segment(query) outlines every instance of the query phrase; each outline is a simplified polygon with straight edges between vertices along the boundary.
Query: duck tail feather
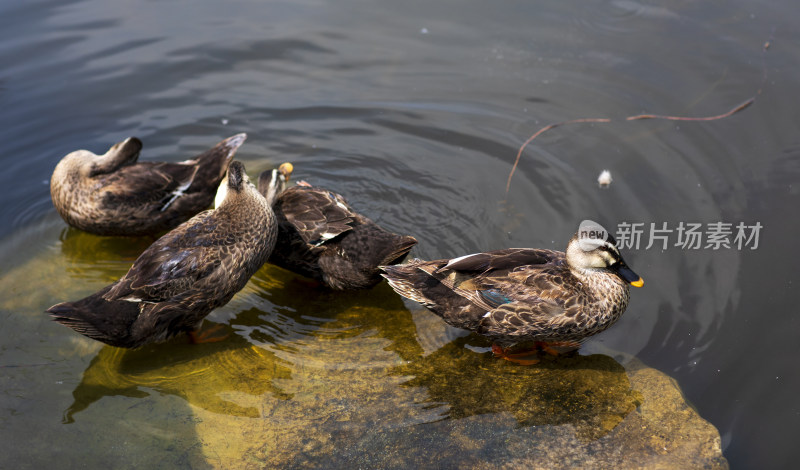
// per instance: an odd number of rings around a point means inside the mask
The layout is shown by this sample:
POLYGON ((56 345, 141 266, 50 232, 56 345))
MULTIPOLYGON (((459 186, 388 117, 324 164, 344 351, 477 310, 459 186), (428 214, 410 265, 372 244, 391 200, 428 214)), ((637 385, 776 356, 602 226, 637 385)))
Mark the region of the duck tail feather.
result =
POLYGON ((96 340, 105 341, 106 335, 99 331, 96 326, 91 323, 89 319, 84 316, 86 314, 82 310, 75 308, 73 303, 66 302, 50 307, 47 311, 55 321, 74 330, 83 335, 96 340))
POLYGON ((418 285, 422 281, 430 276, 416 267, 416 263, 420 260, 416 259, 407 264, 380 266, 380 269, 385 272, 380 275, 385 278, 391 287, 400 295, 411 300, 422 304, 427 305, 432 303, 428 297, 424 295, 418 285))
POLYGON ((215 146, 207 151, 194 158, 198 163, 200 179, 214 181, 215 187, 224 176, 230 163, 239 147, 243 144, 247 136, 244 132, 230 137, 220 142, 215 146))
POLYGON ((396 243, 392 244, 389 252, 383 254, 383 256, 379 264, 382 265, 394 265, 403 261, 411 249, 417 244, 417 240, 411 236, 398 236, 396 243))
POLYGON ((46 310, 55 321, 85 336, 114 346, 131 347, 129 343, 130 327, 139 315, 139 308, 137 302, 118 301, 108 302, 101 297, 110 289, 113 285, 107 287, 95 294, 74 302, 62 302, 46 310))

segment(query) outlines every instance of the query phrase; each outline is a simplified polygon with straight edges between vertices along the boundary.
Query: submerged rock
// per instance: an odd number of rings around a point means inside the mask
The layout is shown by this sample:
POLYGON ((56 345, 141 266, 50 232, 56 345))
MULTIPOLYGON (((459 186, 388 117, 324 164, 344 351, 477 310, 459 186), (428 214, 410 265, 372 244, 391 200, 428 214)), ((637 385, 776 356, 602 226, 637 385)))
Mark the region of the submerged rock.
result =
MULTIPOLYGON (((474 335, 452 341, 432 353, 388 369, 378 368, 332 370, 325 367, 294 370, 288 392, 294 395, 262 419, 222 418, 199 410, 197 431, 211 465, 229 468, 289 467, 360 468, 643 468, 728 468, 718 431, 688 404, 673 379, 631 357, 615 353, 544 359, 536 366, 522 366, 497 359, 472 343, 478 343, 474 335)), ((330 355, 352 365, 360 339, 330 355)), ((387 356, 387 351, 372 346, 377 356, 387 356)))
POLYGON ((620 361, 603 354, 562 358, 543 358, 541 363, 531 367, 521 366, 475 354, 462 345, 467 339, 454 341, 417 363, 401 367, 402 372, 415 374, 405 385, 427 387, 430 395, 428 402, 448 405, 447 420, 365 438, 359 445, 362 455, 383 455, 389 459, 381 465, 405 467, 538 468, 728 468, 727 460, 722 454, 720 436, 716 428, 701 417, 686 401, 677 383, 670 377, 645 365, 631 356, 615 354, 620 361))
POLYGON ((607 355, 597 354, 555 358, 544 355, 539 364, 528 367, 493 358, 489 355, 479 355, 464 346, 471 336, 450 342, 432 354, 408 365, 396 369, 394 373, 412 377, 403 385, 425 387, 430 395, 427 402, 445 404, 448 408, 446 415, 453 419, 500 413, 512 416, 520 427, 569 426, 580 441, 588 442, 605 436, 641 404, 641 394, 631 384, 623 366, 607 355))
MULTIPOLYGON (((4 368, 10 403, 4 429, 13 429, 16 437, 0 449, 0 467, 33 458, 44 465, 56 456, 67 467, 124 466, 186 468, 551 468, 727 468, 718 431, 688 404, 673 379, 627 355, 585 347, 574 357, 544 358, 535 366, 522 366, 494 358, 482 339, 450 328, 429 312, 414 315, 385 283, 355 295, 310 291, 280 269, 266 266, 230 304, 216 311, 212 320, 222 322, 229 337, 223 342, 193 345, 177 340, 132 351, 118 350, 62 331, 41 313, 54 297, 84 294, 125 272, 130 261, 120 261, 103 238, 66 232, 47 252, 55 255, 12 264, 0 284, 0 312, 9 327, 1 332, 7 364, 31 365, 4 368), (85 442, 95 442, 87 453, 85 442)), ((57 240, 62 226, 58 219, 47 238, 57 240)), ((124 256, 135 259, 135 247, 124 256)))

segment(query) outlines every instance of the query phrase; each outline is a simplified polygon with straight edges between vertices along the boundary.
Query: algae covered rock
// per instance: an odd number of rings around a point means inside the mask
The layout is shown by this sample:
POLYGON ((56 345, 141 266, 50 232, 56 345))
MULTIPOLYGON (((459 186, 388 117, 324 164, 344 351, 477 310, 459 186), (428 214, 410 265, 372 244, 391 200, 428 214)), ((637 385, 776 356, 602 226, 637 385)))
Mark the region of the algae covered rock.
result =
POLYGON ((456 419, 493 413, 507 413, 515 418, 519 426, 547 426, 570 425, 575 429, 576 435, 581 440, 597 439, 608 433, 641 403, 641 394, 632 387, 624 367, 609 356, 600 354, 556 358, 545 355, 540 358, 540 363, 533 366, 523 366, 494 358, 489 355, 479 355, 464 346, 465 338, 459 338, 419 361, 399 368, 394 372, 413 377, 404 385, 427 387, 430 403, 446 403, 449 408, 446 416, 456 419))
MULTIPOLYGON (((1 332, 8 366, 4 368, 8 407, 4 429, 13 429, 16 439, 6 441, 0 453, 0 466, 33 457, 43 465, 57 457, 67 467, 123 466, 190 468, 726 468, 718 431, 688 404, 673 379, 624 354, 599 349, 590 342, 574 357, 543 357, 538 365, 522 366, 495 358, 480 338, 449 329, 434 314, 410 312, 386 284, 355 295, 311 291, 277 268, 264 267, 234 300, 209 318, 224 325, 225 341, 192 346, 181 339, 132 351, 117 350, 64 331, 42 313, 54 298, 83 295, 124 273, 130 261, 117 259, 115 241, 62 231, 59 225, 51 232, 53 259, 42 256, 14 263, 3 275, 1 314, 12 327, 1 332), (86 442, 96 443, 87 453, 86 442)), ((138 245, 124 255, 135 259, 138 245)))
MULTIPOLYGON (((283 382, 291 398, 262 419, 222 418, 198 409, 197 431, 212 465, 227 468, 291 467, 342 468, 727 468, 718 431, 688 404, 674 380, 631 357, 610 352, 554 358, 544 357, 539 365, 522 366, 494 358, 474 336, 457 339, 428 354, 387 369, 374 368, 341 370, 319 369, 294 370, 295 385, 283 382)), ((344 347, 337 352, 339 359, 351 357, 344 347)))
POLYGON ((686 401, 675 380, 629 356, 615 353, 616 359, 604 354, 556 358, 543 357, 541 363, 533 366, 520 366, 475 353, 462 346, 466 339, 457 339, 420 361, 397 369, 413 375, 404 385, 428 387, 429 396, 426 402, 446 408, 441 422, 367 437, 358 444, 364 455, 386 455, 390 466, 411 467, 418 466, 492 468, 728 468, 717 429, 701 417, 686 401))

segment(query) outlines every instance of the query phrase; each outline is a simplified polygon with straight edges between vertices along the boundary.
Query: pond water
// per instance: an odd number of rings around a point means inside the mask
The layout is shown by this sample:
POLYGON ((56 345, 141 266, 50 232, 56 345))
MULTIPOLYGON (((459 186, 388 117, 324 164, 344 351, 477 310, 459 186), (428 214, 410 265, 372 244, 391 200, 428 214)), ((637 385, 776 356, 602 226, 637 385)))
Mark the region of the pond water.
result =
MULTIPOLYGON (((493 358, 479 339, 448 327, 432 314, 400 299, 385 283, 367 292, 335 293, 314 289, 287 271, 265 265, 230 303, 207 317, 230 333, 224 342, 193 346, 180 339, 130 352, 103 346, 50 321, 44 310, 55 303, 82 297, 119 278, 152 240, 103 238, 67 228, 50 204, 50 173, 62 155, 82 147, 99 153, 131 134, 144 140, 142 159, 181 161, 238 132, 249 134, 238 154, 252 176, 283 161, 293 161, 296 177, 343 193, 354 207, 390 229, 419 239, 412 256, 430 259, 514 246, 562 249, 583 218, 601 222, 613 231, 642 222, 642 242, 623 251, 628 264, 645 279, 620 322, 585 345, 627 353, 674 377, 698 412, 720 430, 725 456, 734 467, 788 468, 800 455, 795 442, 800 422, 796 297, 800 146, 796 92, 800 79, 800 5, 796 2, 533 2, 199 1, 85 1, 4 2, 0 9, 0 104, 0 185, 4 199, 0 213, 0 466, 21 468, 59 461, 65 466, 225 467, 235 455, 245 465, 343 466, 400 440, 418 443, 422 459, 440 447, 451 466, 472 442, 544 425, 534 411, 474 399, 484 388, 507 383, 512 394, 535 382, 542 369, 520 372, 493 358), (676 246, 680 224, 697 223, 707 233, 719 222, 731 224, 730 248, 697 248, 676 246), (506 181, 521 144, 545 125, 581 118, 609 118, 612 122, 568 124, 545 132, 526 147, 506 194, 506 181), (705 121, 625 120, 640 113, 702 117, 720 116, 754 96, 754 104, 727 117, 705 121), (737 224, 761 227, 759 237, 739 248, 734 240, 737 224), (667 228, 668 246, 647 246, 652 224, 667 228), (464 448, 440 439, 444 427, 463 434, 464 448), (598 188, 597 175, 608 168, 615 179, 609 188, 598 188)), ((605 431, 567 413, 547 425, 575 420, 575 431, 588 440, 605 431)), ((602 354, 599 369, 616 385, 620 366, 602 354)), ((385 455, 372 466, 402 465, 401 456, 385 455)), ((498 457, 483 447, 467 452, 473 459, 498 457)))

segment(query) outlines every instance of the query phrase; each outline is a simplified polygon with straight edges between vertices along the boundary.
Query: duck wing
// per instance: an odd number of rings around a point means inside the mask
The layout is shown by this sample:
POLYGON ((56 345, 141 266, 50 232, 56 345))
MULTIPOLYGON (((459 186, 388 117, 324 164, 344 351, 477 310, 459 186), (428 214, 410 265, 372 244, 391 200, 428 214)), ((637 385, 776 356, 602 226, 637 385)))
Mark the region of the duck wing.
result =
POLYGON ((282 215, 296 230, 305 243, 312 246, 318 246, 340 235, 353 229, 352 225, 359 217, 346 202, 343 197, 331 191, 319 188, 299 186, 295 186, 284 191, 279 197, 275 205, 276 214, 280 217, 282 215))
POLYGON ((569 333, 571 318, 566 314, 568 311, 563 306, 546 299, 532 299, 525 302, 512 302, 501 305, 485 314, 481 319, 475 331, 486 336, 518 338, 523 341, 527 337, 537 336, 537 333, 547 332, 547 336, 556 337, 569 333))
POLYGON ((457 294, 465 298, 485 311, 490 311, 501 305, 517 301, 531 302, 535 300, 532 294, 536 289, 529 283, 559 272, 564 260, 564 254, 558 251, 524 248, 512 248, 468 255, 452 259, 444 263, 431 263, 420 265, 420 268, 457 294))
POLYGON ((564 254, 560 252, 549 250, 525 248, 510 248, 506 249, 467 255, 449 260, 444 266, 440 267, 437 271, 450 270, 464 272, 478 272, 495 275, 530 265, 543 265, 563 259, 564 254))
POLYGON ((585 299, 583 295, 576 293, 565 295, 564 288, 568 271, 556 263, 518 268, 504 277, 488 276, 482 279, 474 295, 480 298, 484 306, 490 307, 483 316, 476 331, 481 334, 491 336, 525 337, 533 335, 537 332, 548 332, 549 335, 566 334, 574 327, 585 299))
POLYGON ((102 190, 102 204, 107 207, 116 207, 123 205, 141 207, 143 211, 150 212, 156 211, 163 212, 190 187, 198 171, 198 167, 190 164, 157 162, 143 162, 135 165, 124 167, 104 179, 104 186, 102 190))
MULTIPOLYGON (((114 172, 107 172, 102 175, 102 205, 109 208, 124 206, 135 208, 144 218, 148 214, 175 211, 192 215, 209 206, 233 156, 246 138, 246 134, 238 134, 222 141, 212 148, 192 159, 179 162, 143 162, 135 163, 135 159, 124 163, 115 163, 114 172)), ((133 145, 129 139, 117 145, 124 149, 133 145)), ((135 139, 134 143, 139 145, 133 149, 141 149, 141 142, 135 139)), ((119 155, 125 154, 120 150, 115 153, 119 155)))
POLYGON ((588 299, 580 291, 564 290, 573 280, 567 267, 563 253, 549 250, 524 250, 501 250, 500 254, 480 264, 480 257, 474 260, 473 267, 491 266, 480 274, 459 282, 459 276, 449 276, 454 280, 452 289, 486 311, 479 321, 475 332, 486 336, 516 338, 523 340, 544 335, 548 337, 568 337, 582 330, 588 318, 581 312, 588 299), (514 266, 513 259, 524 259, 527 264, 514 266))
POLYGON ((220 269, 224 258, 232 256, 230 246, 236 243, 234 236, 221 236, 215 233, 216 224, 213 217, 213 211, 207 211, 196 216, 185 224, 164 235, 143 252, 130 269, 103 297, 108 301, 121 300, 156 303, 187 295, 196 290, 198 282, 213 283, 217 276, 222 283, 223 274, 220 269))

